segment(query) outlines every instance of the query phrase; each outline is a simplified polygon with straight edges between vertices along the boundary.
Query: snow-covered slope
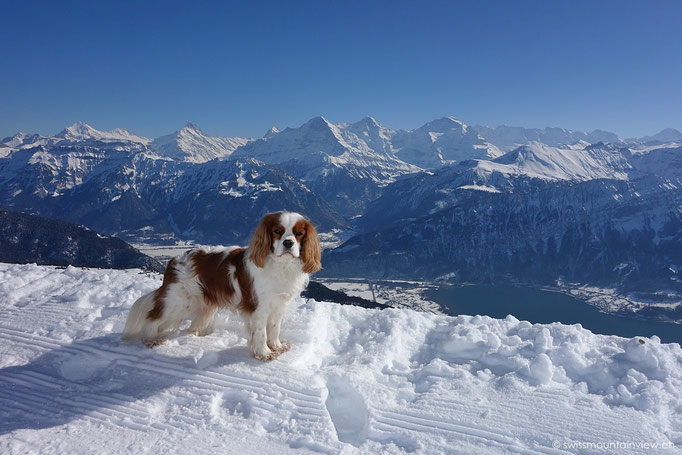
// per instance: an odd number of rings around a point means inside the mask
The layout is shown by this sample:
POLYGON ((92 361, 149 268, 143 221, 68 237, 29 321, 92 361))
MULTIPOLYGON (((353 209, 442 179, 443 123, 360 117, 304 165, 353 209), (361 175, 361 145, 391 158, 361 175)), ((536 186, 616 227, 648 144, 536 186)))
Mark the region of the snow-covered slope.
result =
POLYGON ((281 334, 292 342, 292 350, 269 364, 256 361, 248 355, 241 318, 219 313, 215 332, 202 339, 184 334, 153 350, 119 341, 127 310, 136 298, 159 285, 161 276, 136 272, 1 264, 0 271, 0 449, 6 454, 121 453, 427 453, 554 454, 577 453, 682 453, 682 350, 678 344, 661 344, 656 337, 631 339, 593 334, 577 325, 534 325, 510 316, 503 320, 477 316, 450 317, 404 310, 371 310, 320 302, 300 302, 284 319, 281 334))
POLYGON ((244 145, 250 141, 250 139, 236 137, 232 138, 222 137, 217 137, 205 135, 196 125, 190 122, 180 130, 174 133, 160 137, 151 142, 150 147, 154 152, 163 157, 170 158, 174 160, 198 163, 209 161, 216 158, 226 158, 237 148, 244 145))
POLYGON ((628 162, 629 150, 611 144, 607 145, 601 144, 591 145, 583 140, 571 145, 564 145, 553 147, 537 142, 531 142, 491 161, 479 160, 475 166, 481 175, 497 172, 505 176, 521 175, 533 178, 549 180, 562 180, 583 181, 600 178, 627 179, 627 171, 632 167, 628 162))

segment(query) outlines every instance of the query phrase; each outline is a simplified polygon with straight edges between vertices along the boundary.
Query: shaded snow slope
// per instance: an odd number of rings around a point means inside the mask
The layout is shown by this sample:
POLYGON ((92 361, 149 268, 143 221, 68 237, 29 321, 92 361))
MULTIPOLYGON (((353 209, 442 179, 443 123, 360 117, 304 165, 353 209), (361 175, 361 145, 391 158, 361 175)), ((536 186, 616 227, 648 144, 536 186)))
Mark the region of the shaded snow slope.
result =
POLYGON ((661 344, 655 337, 644 340, 595 335, 577 325, 533 325, 510 316, 503 320, 475 316, 448 317, 405 310, 371 310, 303 300, 284 320, 282 334, 294 347, 270 364, 257 361, 248 356, 242 321, 231 314, 219 314, 215 332, 203 339, 183 334, 154 350, 118 341, 126 313, 136 298, 159 285, 160 276, 128 271, 68 269, 2 264, 0 268, 0 447, 1 453, 251 453, 308 453, 522 453, 526 454, 615 453, 602 445, 611 442, 630 444, 628 453, 682 453, 670 444, 682 445, 682 351, 678 344, 661 344), (644 448, 643 443, 658 444, 659 450, 644 448))

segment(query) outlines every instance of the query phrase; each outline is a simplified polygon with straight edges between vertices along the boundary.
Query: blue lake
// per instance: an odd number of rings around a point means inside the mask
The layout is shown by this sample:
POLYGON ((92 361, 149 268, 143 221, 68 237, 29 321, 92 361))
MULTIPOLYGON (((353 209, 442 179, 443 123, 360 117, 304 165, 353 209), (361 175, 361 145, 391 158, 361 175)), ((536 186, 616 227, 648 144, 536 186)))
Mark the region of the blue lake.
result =
POLYGON ((455 286, 446 286, 425 292, 426 297, 444 306, 450 315, 485 315, 496 318, 503 318, 510 314, 521 320, 526 320, 533 323, 543 323, 560 322, 566 324, 580 323, 583 327, 595 333, 627 337, 656 335, 664 342, 676 342, 682 344, 682 325, 664 322, 642 320, 598 312, 596 308, 582 301, 561 293, 524 287, 471 285, 459 287, 455 286))

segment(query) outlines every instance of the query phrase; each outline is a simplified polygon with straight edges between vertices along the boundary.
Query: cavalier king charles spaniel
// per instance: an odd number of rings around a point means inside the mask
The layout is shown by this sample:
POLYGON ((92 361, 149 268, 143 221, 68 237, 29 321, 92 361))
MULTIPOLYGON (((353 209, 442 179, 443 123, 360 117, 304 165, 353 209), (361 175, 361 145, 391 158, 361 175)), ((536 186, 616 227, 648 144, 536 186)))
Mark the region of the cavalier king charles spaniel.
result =
POLYGON ((289 304, 298 296, 308 283, 309 275, 321 269, 321 251, 317 233, 313 225, 298 213, 279 212, 266 215, 261 221, 248 248, 232 248, 209 251, 194 249, 170 260, 166 268, 161 287, 137 300, 130 310, 123 334, 123 340, 140 339, 149 347, 163 343, 167 336, 177 331, 184 320, 191 319, 190 332, 202 336, 210 332, 214 315, 218 308, 224 307, 238 310, 244 317, 248 334, 248 347, 251 354, 258 360, 273 360, 290 348, 290 343, 279 339, 281 320, 289 304))

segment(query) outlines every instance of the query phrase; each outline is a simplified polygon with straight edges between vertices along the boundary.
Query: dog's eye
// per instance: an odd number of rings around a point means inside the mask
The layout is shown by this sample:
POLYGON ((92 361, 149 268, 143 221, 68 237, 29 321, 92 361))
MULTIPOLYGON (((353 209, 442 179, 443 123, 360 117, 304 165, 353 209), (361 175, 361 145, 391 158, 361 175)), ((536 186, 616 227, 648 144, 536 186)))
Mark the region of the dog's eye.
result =
POLYGON ((295 232, 295 236, 298 237, 302 236, 304 234, 301 232, 295 232))
POLYGON ((278 235, 282 235, 283 233, 284 232, 279 229, 275 229, 274 232, 274 233, 278 235))

